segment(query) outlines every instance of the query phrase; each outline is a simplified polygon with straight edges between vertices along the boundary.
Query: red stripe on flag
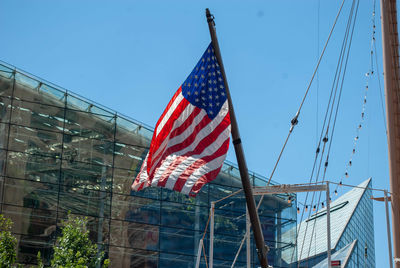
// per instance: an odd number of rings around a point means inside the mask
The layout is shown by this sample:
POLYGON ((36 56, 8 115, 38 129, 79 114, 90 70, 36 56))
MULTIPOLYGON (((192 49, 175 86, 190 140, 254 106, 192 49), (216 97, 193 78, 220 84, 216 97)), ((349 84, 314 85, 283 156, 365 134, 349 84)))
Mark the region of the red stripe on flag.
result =
POLYGON ((153 166, 149 169, 148 167, 148 170, 153 171, 150 173, 150 177, 153 177, 154 173, 161 164, 162 161, 158 161, 163 159, 169 155, 173 153, 181 150, 187 147, 192 144, 196 137, 199 131, 200 131, 211 122, 211 119, 206 115, 199 123, 199 124, 194 127, 192 132, 189 136, 188 135, 184 141, 178 144, 172 146, 168 148, 168 146, 165 151, 161 153, 153 160, 152 165, 156 164, 153 168, 153 166))
POLYGON ((171 139, 183 133, 193 122, 193 121, 197 115, 201 112, 201 109, 197 107, 195 107, 193 111, 190 115, 181 126, 172 131, 171 135, 168 137, 171 139))
POLYGON ((217 151, 211 155, 202 158, 197 160, 190 166, 186 169, 184 173, 181 174, 174 186, 173 190, 177 191, 181 191, 183 186, 184 186, 189 176, 196 170, 202 166, 215 159, 227 153, 229 146, 229 136, 227 139, 217 151))
MULTIPOLYGON (((192 125, 195 118, 201 111, 201 109, 197 107, 195 107, 192 112, 182 125, 173 130, 172 129, 171 135, 169 135, 166 139, 166 144, 165 142, 164 144, 165 140, 163 140, 157 149, 159 151, 157 155, 153 155, 157 152, 152 152, 153 156, 152 165, 154 166, 158 164, 158 160, 164 155, 164 151, 167 147, 168 149, 169 140, 181 134, 191 125, 192 125)), ((150 172, 152 172, 152 167, 150 167, 150 172)))
POLYGON ((222 167, 222 166, 217 169, 213 170, 199 178, 195 184, 192 188, 191 192, 188 195, 194 198, 204 185, 205 184, 213 180, 219 173, 222 167))
MULTIPOLYGON (((219 136, 230 124, 230 118, 228 112, 225 117, 217 127, 200 141, 195 148, 182 155, 184 156, 188 156, 201 154, 204 150, 214 142, 215 138, 219 136)), ((179 151, 190 146, 197 136, 198 132, 202 129, 197 129, 203 126, 199 126, 201 123, 195 127, 196 130, 183 142, 179 144, 172 146, 165 151, 162 156, 161 159, 150 176, 151 178, 158 172, 158 168, 162 165, 162 160, 166 158, 167 156, 179 151)), ((203 120, 205 121, 212 120, 207 116, 204 117, 209 120, 203 120)))
MULTIPOLYGON (((156 135, 158 126, 161 122, 164 117, 165 114, 167 113, 174 101, 177 96, 175 93, 174 97, 169 103, 163 114, 163 116, 159 119, 155 128, 155 132, 153 134, 149 152, 148 162, 147 169, 149 173, 149 171, 151 166, 153 153, 157 151, 158 147, 161 145, 163 140, 168 137, 173 126, 176 121, 176 120, 182 113, 186 107, 190 104, 187 100, 183 98, 181 102, 179 104, 175 109, 166 123, 158 135, 156 135)), ((181 86, 176 93, 181 92, 181 86)))
MULTIPOLYGON (((226 130, 226 128, 230 126, 229 121, 229 114, 227 114, 224 120, 215 128, 213 132, 209 133, 196 147, 194 150, 188 152, 174 160, 163 174, 157 184, 158 186, 165 187, 168 177, 178 165, 188 157, 194 155, 200 155, 208 147, 214 143, 215 139, 219 137, 220 134, 226 130)), ((211 157, 202 158, 208 162, 217 157, 222 155, 218 155, 213 158, 211 157)), ((211 152, 212 155, 221 153, 221 148, 218 148, 215 152, 211 152)), ((166 156, 175 153, 171 151, 167 151, 165 154, 166 156)), ((157 168, 154 173, 155 174, 160 171, 157 168)), ((225 154, 228 149, 229 143, 228 142, 225 154)), ((223 147, 225 145, 225 141, 221 146, 223 147)), ((160 166, 164 163, 161 161, 160 166)), ((227 137, 229 142, 229 134, 227 137)))

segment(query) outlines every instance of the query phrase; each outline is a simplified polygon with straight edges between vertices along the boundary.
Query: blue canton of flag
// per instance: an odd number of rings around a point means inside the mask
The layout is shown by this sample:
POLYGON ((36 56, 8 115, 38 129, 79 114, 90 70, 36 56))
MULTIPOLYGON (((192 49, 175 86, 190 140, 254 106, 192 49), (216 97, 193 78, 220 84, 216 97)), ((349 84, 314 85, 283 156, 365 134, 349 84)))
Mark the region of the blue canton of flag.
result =
POLYGON ((219 112, 226 99, 226 93, 223 79, 220 67, 214 54, 214 49, 211 44, 209 46, 191 73, 182 85, 182 94, 190 103, 205 110, 210 118, 214 119, 219 112))

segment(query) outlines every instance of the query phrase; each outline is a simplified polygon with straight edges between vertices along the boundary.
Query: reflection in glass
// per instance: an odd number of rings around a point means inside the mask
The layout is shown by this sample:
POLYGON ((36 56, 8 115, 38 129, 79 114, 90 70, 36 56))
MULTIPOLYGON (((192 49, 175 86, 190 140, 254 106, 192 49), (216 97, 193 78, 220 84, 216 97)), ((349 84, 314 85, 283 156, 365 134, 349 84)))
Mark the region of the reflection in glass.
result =
POLYGON ((97 217, 110 217, 110 193, 99 191, 85 189, 68 186, 62 186, 59 195, 59 211, 63 211, 65 214, 69 211, 75 214, 92 216, 97 217))
POLYGON ((58 183, 60 171, 61 160, 57 158, 47 157, 39 155, 33 155, 19 152, 15 152, 9 151, 7 161, 6 175, 10 177, 45 182, 58 183))
MULTIPOLYGON (((14 85, 13 69, 0 63, 0 172, 0 196, 2 212, 14 221, 13 234, 18 238, 18 260, 28 266, 36 263, 36 254, 40 250, 48 265, 52 246, 63 222, 69 212, 75 215, 88 217, 90 238, 107 251, 112 267, 164 268, 175 267, 194 267, 198 243, 202 236, 209 218, 210 202, 218 200, 241 189, 241 183, 237 167, 229 163, 225 163, 217 179, 203 188, 196 198, 188 197, 170 190, 150 187, 138 192, 132 192, 130 187, 149 149, 152 133, 152 129, 131 119, 122 117, 114 112, 39 79, 25 75, 17 70, 14 85)), ((229 267, 245 230, 245 204, 243 192, 217 203, 215 211, 215 222, 214 267, 229 267)), ((279 259, 281 248, 294 246, 295 233, 284 240, 276 234, 294 228, 296 224, 296 208, 287 204, 285 197, 267 196, 259 210, 266 241, 274 247, 269 257, 272 265, 279 259)), ((251 172, 252 184, 263 185, 267 179, 251 172)), ((245 267, 245 258, 241 254, 236 266, 245 267)), ((208 251, 209 233, 205 233, 205 247, 208 251)), ((256 255, 253 243, 252 254, 256 255)), ((204 259, 200 267, 205 267, 204 259)), ((255 257, 253 264, 258 262, 255 257)))
MULTIPOLYGON (((156 268, 169 267, 165 266, 158 265, 158 257, 159 253, 154 251, 142 250, 119 247, 111 246, 109 248, 109 257, 113 267, 120 267, 143 268, 156 268)), ((179 267, 178 265, 174 267, 179 267)))
POLYGON ((10 119, 10 115, 11 99, 7 97, 4 97, 0 96, 0 122, 3 123, 8 123, 10 119))
POLYGON ((11 125, 10 138, 8 147, 10 150, 32 154, 38 154, 46 156, 50 156, 55 158, 61 156, 61 152, 62 136, 60 133, 50 131, 34 129, 25 126, 21 126, 11 125))

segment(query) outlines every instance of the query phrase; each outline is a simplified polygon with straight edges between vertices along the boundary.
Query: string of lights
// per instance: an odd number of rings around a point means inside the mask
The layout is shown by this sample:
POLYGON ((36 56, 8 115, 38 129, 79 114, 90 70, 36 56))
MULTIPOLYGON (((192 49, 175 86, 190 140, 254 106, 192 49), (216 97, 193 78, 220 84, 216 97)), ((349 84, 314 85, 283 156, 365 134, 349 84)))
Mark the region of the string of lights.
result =
POLYGON ((369 70, 365 75, 365 82, 364 93, 361 110, 360 119, 359 123, 357 124, 355 136, 353 141, 353 145, 351 153, 348 161, 345 166, 345 170, 340 180, 338 185, 336 185, 334 192, 337 196, 338 189, 343 183, 343 179, 349 178, 350 174, 349 173, 351 168, 353 164, 353 159, 357 151, 357 146, 359 141, 361 130, 365 122, 367 104, 367 100, 370 82, 371 78, 374 74, 374 52, 376 27, 375 12, 375 0, 374 3, 374 8, 372 14, 372 33, 370 49, 370 66, 369 70))
MULTIPOLYGON (((371 19, 372 23, 372 27, 370 53, 370 66, 368 71, 365 75, 365 82, 364 91, 361 108, 360 119, 356 127, 355 135, 353 140, 353 144, 349 159, 346 163, 344 172, 337 183, 331 182, 336 184, 330 195, 330 203, 333 196, 337 196, 340 187, 344 185, 343 180, 350 177, 350 170, 353 164, 353 160, 357 151, 357 147, 360 138, 361 130, 364 127, 366 115, 367 101, 368 94, 370 81, 375 73, 374 68, 374 54, 376 26, 375 11, 375 0, 371 19)), ((297 201, 297 213, 300 213, 300 207, 303 207, 304 211, 308 211, 311 207, 314 212, 320 208, 325 208, 327 200, 323 200, 325 201, 310 204, 304 203, 297 201)), ((289 204, 294 200, 288 200, 289 204)))

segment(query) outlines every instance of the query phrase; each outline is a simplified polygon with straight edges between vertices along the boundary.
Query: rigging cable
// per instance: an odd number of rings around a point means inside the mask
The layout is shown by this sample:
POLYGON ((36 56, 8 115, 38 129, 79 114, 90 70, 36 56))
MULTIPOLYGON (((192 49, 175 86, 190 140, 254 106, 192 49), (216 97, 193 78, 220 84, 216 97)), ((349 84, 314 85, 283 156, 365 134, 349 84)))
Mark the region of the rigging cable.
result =
MULTIPOLYGON (((302 108, 307 96, 320 64, 330 40, 343 7, 346 0, 342 0, 340 7, 330 31, 321 54, 319 58, 316 66, 309 83, 305 93, 295 116, 291 121, 291 127, 280 152, 277 160, 274 166, 270 176, 267 183, 267 186, 269 186, 282 155, 284 150, 286 147, 288 141, 295 126, 297 125, 299 116, 302 108)), ((258 210, 263 200, 264 196, 265 195, 262 195, 257 205, 256 209, 258 210)), ((243 242, 244 244, 244 239, 243 239, 241 244, 239 248, 241 248, 242 244, 243 242)), ((238 193, 233 193, 236 194, 238 193)))
MULTIPOLYGON (((375 58, 376 66, 378 81, 379 88, 380 94, 379 93, 380 99, 381 109, 383 118, 385 131, 385 132, 387 136, 387 126, 385 112, 385 108, 384 108, 382 92, 383 92, 381 84, 380 76, 381 74, 379 70, 378 60, 377 58, 376 41, 374 37, 373 43, 375 58)), ((376 27, 374 21, 374 34, 375 32, 376 27)), ((374 14, 375 16, 375 11, 374 14)))
MULTIPOLYGON (((367 97, 369 89, 369 82, 371 77, 374 73, 374 66, 373 62, 374 60, 373 53, 374 55, 375 33, 375 0, 374 2, 372 16, 372 35, 371 40, 370 63, 370 68, 366 75, 366 82, 365 91, 363 99, 361 117, 360 121, 356 129, 356 135, 354 139, 353 149, 352 150, 349 161, 346 164, 346 168, 344 174, 345 178, 349 176, 349 170, 352 165, 353 157, 356 151, 356 146, 357 146, 360 134, 359 134, 364 122, 366 109, 367 97)), ((378 67, 378 62, 376 56, 376 50, 375 55, 376 66, 378 74, 378 81, 380 87, 380 83, 378 67)), ((337 193, 338 187, 342 185, 342 178, 339 183, 335 189, 335 193, 337 193)), ((386 123, 385 126, 386 128, 386 123)))
MULTIPOLYGON (((336 124, 337 120, 338 110, 339 112, 339 106, 342 94, 343 85, 347 68, 347 65, 349 57, 355 25, 357 17, 359 4, 359 0, 357 0, 357 6, 355 11, 354 20, 352 27, 350 38, 349 45, 347 52, 345 64, 343 73, 343 77, 341 83, 338 102, 337 103, 333 125, 331 135, 330 142, 328 148, 328 152, 326 158, 325 164, 322 181, 324 182, 326 177, 326 173, 328 165, 329 158, 332 145, 333 138, 336 124)), ((311 238, 314 234, 316 221, 313 222, 313 227, 311 235, 311 238)), ((318 204, 320 203, 321 199, 321 192, 319 192, 318 204)), ((310 245, 307 257, 309 257, 311 245, 311 241, 310 240, 310 245)), ((313 200, 314 198, 315 192, 313 192, 313 200)), ((326 202, 330 202, 327 199, 326 202)), ((304 244, 304 239, 303 242, 304 244)))
POLYGON ((295 116, 291 121, 291 126, 287 137, 285 141, 282 149, 279 155, 275 165, 272 171, 269 179, 267 185, 269 185, 284 150, 286 146, 288 140, 295 126, 298 122, 298 118, 300 114, 301 110, 313 81, 320 64, 332 34, 335 27, 340 14, 345 1, 346 0, 343 0, 332 27, 327 40, 325 44, 322 52, 317 64, 305 93, 295 116))
MULTIPOLYGON (((318 181, 319 173, 322 163, 322 159, 325 152, 325 147, 328 140, 328 132, 332 115, 332 111, 336 100, 337 90, 338 86, 337 81, 339 81, 341 70, 341 63, 344 56, 344 51, 345 43, 346 39, 343 39, 342 45, 335 74, 328 103, 325 114, 319 142, 317 147, 316 154, 314 161, 313 166, 310 177, 310 182, 312 182, 317 164, 318 158, 320 157, 319 165, 317 170, 316 181, 318 181), (321 141, 323 142, 322 152, 319 155, 320 151, 321 141), (329 113, 329 120, 328 118, 329 113), (332 99, 333 96, 333 101, 332 99)), ((299 228, 301 227, 301 223, 304 216, 304 209, 301 216, 299 228)), ((293 261, 294 251, 292 253, 291 261, 293 261)), ((307 201, 309 194, 307 191, 306 196, 307 201)), ((348 28, 347 26, 346 37, 348 34, 348 28)), ((296 239, 297 240, 299 234, 297 232, 296 239)))
MULTIPOLYGON (((338 60, 337 71, 338 76, 335 73, 335 78, 333 84, 333 86, 335 89, 334 99, 330 108, 329 117, 324 139, 323 138, 324 144, 323 153, 325 150, 325 146, 329 138, 329 142, 328 149, 326 159, 324 164, 323 181, 325 180, 325 176, 328 165, 330 151, 332 143, 335 126, 340 102, 342 93, 343 86, 351 44, 354 28, 358 8, 358 4, 355 15, 354 14, 355 0, 353 1, 347 24, 345 35, 343 40, 341 52, 338 60), (329 134, 330 126, 333 114, 334 110, 335 112, 333 125, 330 136, 329 134), (340 84, 339 95, 336 102, 337 91, 340 84), (351 25, 353 24, 351 34, 350 33, 351 25), (353 20, 353 15, 354 17, 354 23, 353 20), (350 41, 349 38, 349 33, 350 35, 350 41), (334 106, 336 103, 336 107, 334 106)), ((322 165, 323 155, 322 153, 320 161, 315 180, 318 182, 322 165)), ((308 222, 307 222, 304 234, 302 246, 301 245, 300 258, 301 258, 303 251, 304 246, 305 238, 307 234, 308 226, 308 222)), ((312 200, 311 204, 313 205, 315 196, 315 191, 312 195, 312 200)), ((309 210, 309 218, 312 212, 313 211, 309 210)), ((309 249, 310 251, 312 238, 311 238, 309 249)), ((310 252, 308 250, 308 255, 310 252)), ((298 267, 300 264, 298 262, 298 267)), ((309 179, 312 180, 312 177, 309 179)), ((308 198, 308 194, 306 198, 308 198)))

